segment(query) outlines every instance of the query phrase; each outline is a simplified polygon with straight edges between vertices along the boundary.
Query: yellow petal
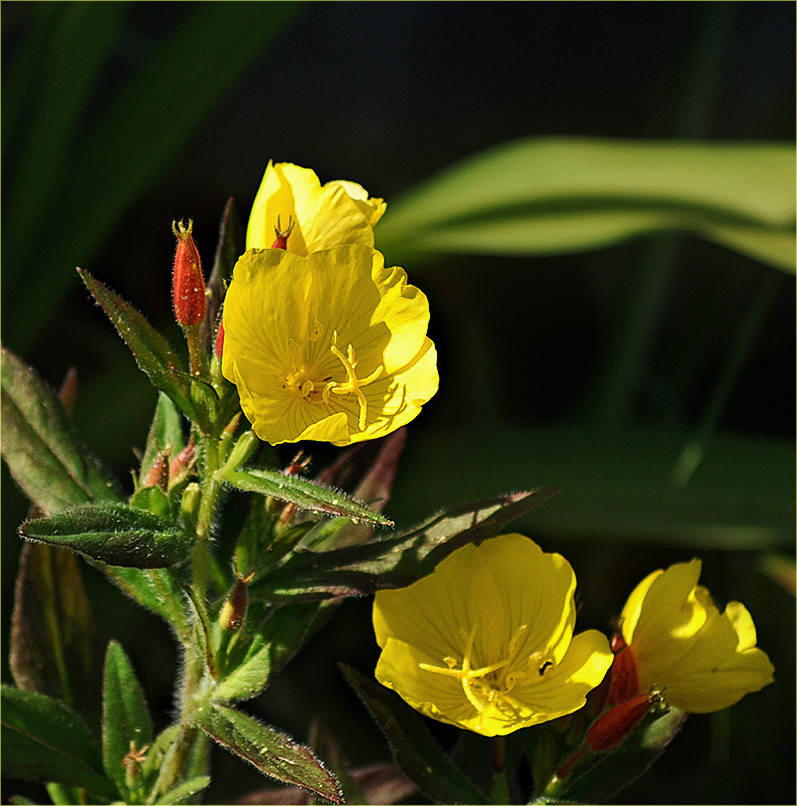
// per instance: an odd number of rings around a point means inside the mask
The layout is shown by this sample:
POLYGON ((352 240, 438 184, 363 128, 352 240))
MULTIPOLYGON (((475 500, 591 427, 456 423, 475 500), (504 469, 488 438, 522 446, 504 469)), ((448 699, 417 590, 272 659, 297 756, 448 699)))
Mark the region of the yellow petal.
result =
POLYGON ((293 228, 287 240, 287 250, 301 255, 347 243, 361 243, 373 247, 373 232, 371 220, 375 211, 367 203, 365 211, 361 208, 362 200, 356 200, 350 196, 343 184, 339 182, 322 186, 313 171, 290 163, 269 163, 254 202, 247 229, 246 248, 270 248, 275 239, 274 229, 279 218, 280 227, 287 228, 292 221, 293 228))

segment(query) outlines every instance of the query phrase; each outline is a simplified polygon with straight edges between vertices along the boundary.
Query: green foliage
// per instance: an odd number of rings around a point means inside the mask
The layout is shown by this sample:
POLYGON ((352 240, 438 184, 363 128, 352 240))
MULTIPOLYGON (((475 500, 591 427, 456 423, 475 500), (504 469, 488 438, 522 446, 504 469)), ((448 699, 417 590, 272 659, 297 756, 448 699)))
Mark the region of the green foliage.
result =
POLYGON ((447 758, 429 733, 424 723, 415 713, 404 706, 395 694, 372 681, 368 680, 349 667, 341 665, 342 671, 386 736, 397 764, 427 797, 438 803, 459 803, 478 804, 491 803, 490 799, 462 772, 447 758))
POLYGON ((10 351, 2 349, 2 453, 15 479, 30 500, 45 513, 50 514, 71 506, 95 500, 118 500, 115 486, 79 443, 61 402, 55 392, 46 385, 33 370, 25 365, 10 351))
POLYGON ((395 201, 377 233, 377 247, 391 254, 448 252, 484 254, 539 255, 595 249, 650 232, 678 230, 692 232, 786 271, 795 269, 795 154, 793 146, 777 143, 730 144, 629 141, 546 137, 504 144, 455 164, 395 201))
POLYGON ((196 714, 196 721, 199 727, 221 745, 250 763, 266 775, 288 784, 298 786, 336 803, 342 803, 342 794, 335 778, 309 749, 295 742, 283 733, 260 723, 247 715, 227 706, 216 704, 207 706, 196 714))
POLYGON ((106 779, 102 771, 102 757, 89 730, 77 715, 59 702, 44 695, 2 686, 2 732, 4 773, 12 777, 39 782, 52 781, 85 789, 106 801, 116 797, 115 787, 106 779))
POLYGON ((193 542, 191 536, 170 521, 146 511, 121 504, 86 504, 63 511, 51 516, 27 521, 20 526, 20 534, 24 537, 72 549, 96 561, 113 565, 148 569, 166 567, 186 559, 193 542))

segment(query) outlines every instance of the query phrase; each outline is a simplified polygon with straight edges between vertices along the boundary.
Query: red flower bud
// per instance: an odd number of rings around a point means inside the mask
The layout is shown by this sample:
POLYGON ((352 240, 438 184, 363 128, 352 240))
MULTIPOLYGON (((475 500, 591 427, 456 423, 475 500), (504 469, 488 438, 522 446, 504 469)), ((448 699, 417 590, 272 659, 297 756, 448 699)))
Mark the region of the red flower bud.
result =
POLYGON ((611 680, 608 698, 609 705, 618 705, 636 696, 639 692, 639 682, 636 661, 633 650, 623 642, 612 642, 620 648, 615 651, 614 661, 610 670, 611 680))
POLYGON ((234 632, 240 630, 245 620, 248 607, 248 585, 254 577, 254 571, 246 577, 237 579, 222 609, 219 619, 222 628, 227 631, 234 632))
POLYGON ((593 723, 587 731, 586 738, 588 746, 594 751, 605 751, 615 747, 628 737, 650 710, 653 705, 651 695, 646 693, 637 696, 606 712, 593 723))
POLYGON ((150 469, 144 482, 143 487, 153 487, 157 486, 165 492, 167 491, 169 482, 169 450, 158 450, 158 453, 150 469))
POLYGON ((173 222, 173 231, 178 240, 175 256, 172 288, 174 312, 178 323, 183 329, 199 326, 205 317, 206 305, 205 285, 201 267, 201 260, 192 235, 192 223, 190 219, 187 227, 182 223, 173 222))
POLYGON ((192 439, 190 443, 178 453, 178 454, 171 462, 169 468, 169 487, 173 486, 186 478, 191 468, 195 462, 197 453, 196 446, 192 439))

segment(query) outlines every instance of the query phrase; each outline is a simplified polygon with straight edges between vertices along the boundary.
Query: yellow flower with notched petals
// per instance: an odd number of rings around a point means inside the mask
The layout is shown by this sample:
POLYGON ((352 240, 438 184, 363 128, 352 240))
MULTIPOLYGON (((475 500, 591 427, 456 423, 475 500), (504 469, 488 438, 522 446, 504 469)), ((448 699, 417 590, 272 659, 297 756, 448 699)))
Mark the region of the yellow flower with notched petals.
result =
POLYGON ((287 250, 303 255, 347 243, 359 243, 374 246, 373 228, 387 207, 383 200, 370 198, 364 188, 356 183, 343 180, 328 182, 322 186, 314 171, 289 163, 269 163, 254 202, 248 224, 246 243, 247 248, 270 248, 275 240, 275 226, 285 231, 292 226, 287 242, 287 250))
POLYGON ((403 589, 378 591, 375 596, 373 618, 377 642, 382 649, 375 674, 380 683, 396 691, 411 706, 429 717, 489 736, 502 735, 568 714, 584 706, 587 693, 601 682, 613 659, 605 636, 592 629, 572 637, 576 613, 574 601, 575 575, 569 563, 559 554, 544 553, 536 543, 520 534, 509 534, 461 547, 439 563, 430 575, 403 589))
POLYGON ((632 649, 641 691, 663 689, 670 705, 686 712, 705 713, 720 710, 734 704, 746 694, 759 690, 773 681, 773 667, 765 653, 756 647, 756 631, 750 614, 742 604, 730 601, 722 615, 713 602, 707 589, 697 584, 702 563, 695 559, 652 572, 632 592, 622 612, 621 630, 625 642, 632 649))
POLYGON ((439 388, 435 347, 426 334, 430 315, 426 296, 407 282, 406 272, 400 267, 386 268, 382 254, 363 244, 347 244, 303 256, 279 249, 250 249, 237 261, 225 301, 223 319, 225 331, 222 364, 223 375, 237 386, 243 412, 260 438, 272 444, 305 440, 327 441, 339 446, 383 436, 412 420, 439 388))

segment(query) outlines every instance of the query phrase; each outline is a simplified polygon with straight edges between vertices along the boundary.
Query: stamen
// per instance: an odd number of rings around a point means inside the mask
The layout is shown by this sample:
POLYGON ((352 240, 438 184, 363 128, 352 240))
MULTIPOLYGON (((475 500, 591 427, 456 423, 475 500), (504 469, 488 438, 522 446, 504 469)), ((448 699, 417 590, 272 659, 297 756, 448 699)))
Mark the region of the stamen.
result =
POLYGON ((356 370, 357 363, 353 346, 349 343, 346 356, 337 346, 337 331, 333 331, 332 342, 330 346, 330 351, 342 363, 347 375, 347 382, 341 384, 336 382, 329 382, 323 391, 322 396, 324 402, 328 402, 330 392, 341 395, 351 393, 356 396, 359 406, 359 414, 358 425, 361 431, 365 428, 367 416, 367 401, 361 387, 365 386, 374 381, 382 374, 383 369, 381 365, 373 372, 365 378, 361 379, 357 377, 356 370))

